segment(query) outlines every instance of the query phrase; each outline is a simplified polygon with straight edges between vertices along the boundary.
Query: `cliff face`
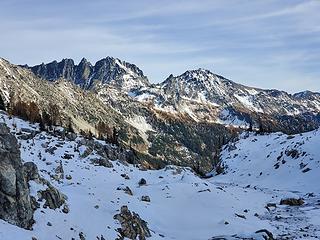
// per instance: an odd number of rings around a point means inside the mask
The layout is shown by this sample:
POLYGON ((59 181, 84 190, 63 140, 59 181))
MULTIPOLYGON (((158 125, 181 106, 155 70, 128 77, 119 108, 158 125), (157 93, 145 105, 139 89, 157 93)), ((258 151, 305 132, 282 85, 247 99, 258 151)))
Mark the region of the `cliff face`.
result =
POLYGON ((20 156, 20 152, 17 140, 9 131, 8 127, 3 122, 0 125, 0 218, 12 224, 28 229, 30 229, 33 223, 33 213, 29 190, 28 184, 24 175, 24 168, 20 156))

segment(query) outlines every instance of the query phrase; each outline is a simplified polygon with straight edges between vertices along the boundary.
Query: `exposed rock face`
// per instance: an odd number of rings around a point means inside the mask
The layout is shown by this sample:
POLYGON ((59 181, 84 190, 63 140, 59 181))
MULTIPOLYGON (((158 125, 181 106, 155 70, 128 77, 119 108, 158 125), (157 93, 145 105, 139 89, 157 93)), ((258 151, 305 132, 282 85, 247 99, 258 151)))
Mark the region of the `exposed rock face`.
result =
POLYGON ((16 139, 9 131, 9 130, 5 124, 1 123, 0 126, 0 218, 10 223, 27 229, 31 228, 34 221, 33 218, 33 212, 28 185, 24 172, 24 168, 21 161, 19 147, 16 139))
POLYGON ((127 206, 122 206, 119 214, 114 215, 114 219, 116 219, 120 222, 121 226, 118 230, 120 234, 121 235, 119 239, 124 239, 125 237, 131 239, 135 239, 144 240, 148 237, 151 237, 151 235, 146 222, 139 217, 139 215, 133 212, 131 213, 128 208, 127 206))
POLYGON ((147 79, 139 68, 133 64, 128 63, 112 57, 106 57, 106 58, 99 60, 94 66, 84 58, 81 61, 77 66, 72 59, 64 59, 60 62, 54 61, 50 63, 34 66, 30 68, 35 74, 50 81, 54 81, 62 78, 72 82, 86 89, 92 88, 95 82, 106 84, 110 84, 116 87, 122 88, 129 90, 133 88, 150 85, 147 79))
POLYGON ((34 72, 34 73, 47 79, 51 81, 61 78, 69 79, 73 77, 74 75, 74 61, 71 59, 64 59, 60 62, 54 61, 50 63, 46 64, 42 63, 41 65, 36 66, 30 69, 34 72))

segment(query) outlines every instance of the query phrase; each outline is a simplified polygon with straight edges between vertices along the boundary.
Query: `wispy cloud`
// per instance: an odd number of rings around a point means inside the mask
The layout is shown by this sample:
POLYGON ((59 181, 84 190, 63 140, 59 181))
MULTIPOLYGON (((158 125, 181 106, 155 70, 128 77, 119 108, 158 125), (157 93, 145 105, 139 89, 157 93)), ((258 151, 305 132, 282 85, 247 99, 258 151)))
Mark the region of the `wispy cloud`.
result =
POLYGON ((33 64, 72 56, 77 62, 84 56, 94 62, 100 58, 110 55, 138 64, 153 82, 161 81, 171 73, 178 74, 190 68, 207 68, 241 83, 260 87, 279 88, 290 91, 297 91, 303 88, 319 91, 320 61, 320 14, 320 0, 272 0, 258 1, 240 0, 218 1, 204 0, 169 0, 159 1, 153 0, 95 1, 73 0, 66 1, 14 0, 3 0, 0 4, 0 30, 3 34, 0 39, 0 48, 1 56, 20 64, 24 63, 33 64))

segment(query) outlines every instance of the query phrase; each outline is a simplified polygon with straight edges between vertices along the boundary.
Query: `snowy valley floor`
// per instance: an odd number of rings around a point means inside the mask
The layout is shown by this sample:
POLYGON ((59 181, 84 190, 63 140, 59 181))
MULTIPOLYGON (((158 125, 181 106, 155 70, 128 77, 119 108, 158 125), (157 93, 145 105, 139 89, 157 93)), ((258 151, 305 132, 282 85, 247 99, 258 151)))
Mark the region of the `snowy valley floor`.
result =
MULTIPOLYGON (((63 213, 62 208, 54 210, 41 206, 35 213, 35 224, 32 231, 22 229, 0 220, 0 239, 6 240, 43 239, 79 239, 79 233, 83 233, 86 239, 115 239, 118 234, 116 230, 121 224, 112 218, 124 204, 131 210, 139 214, 147 223, 152 235, 149 239, 187 239, 194 240, 211 239, 217 236, 225 236, 225 239, 240 239, 232 236, 252 237, 256 239, 263 239, 261 235, 254 233, 258 230, 267 229, 279 239, 317 239, 320 234, 320 185, 318 185, 320 153, 319 147, 320 135, 319 130, 292 137, 277 133, 264 136, 242 135, 239 141, 226 146, 221 156, 226 167, 226 174, 206 179, 200 179, 188 169, 171 166, 161 170, 143 171, 132 165, 125 165, 118 161, 112 161, 113 168, 93 165, 91 160, 100 157, 94 152, 84 158, 80 156, 86 150, 86 146, 79 146, 80 136, 74 141, 63 140, 43 132, 35 136, 33 140, 20 140, 22 161, 33 161, 38 167, 40 175, 46 179, 68 197, 67 202, 70 209, 70 213, 63 213), (279 205, 281 199, 289 196, 304 197, 305 205, 294 207, 279 205), (52 175, 62 161, 65 176, 70 175, 59 181, 53 180, 52 175), (122 189, 128 186, 132 191, 133 195, 126 194, 122 189), (150 202, 141 201, 141 196, 150 196, 150 202), (46 150, 54 145, 57 149, 52 154, 46 150), (143 177, 147 185, 139 186, 138 182, 143 177), (66 153, 72 157, 68 160, 64 157, 66 153), (297 148, 297 152, 287 152, 297 148), (268 202, 270 207, 266 208, 268 202)), ((31 129, 36 127, 16 118, 9 120, 4 114, 3 118, 13 132, 19 132, 21 128, 31 129), (18 126, 15 131, 12 126, 13 121, 18 126)), ((30 182, 31 194, 37 196, 37 191, 45 187, 35 182, 30 182)))

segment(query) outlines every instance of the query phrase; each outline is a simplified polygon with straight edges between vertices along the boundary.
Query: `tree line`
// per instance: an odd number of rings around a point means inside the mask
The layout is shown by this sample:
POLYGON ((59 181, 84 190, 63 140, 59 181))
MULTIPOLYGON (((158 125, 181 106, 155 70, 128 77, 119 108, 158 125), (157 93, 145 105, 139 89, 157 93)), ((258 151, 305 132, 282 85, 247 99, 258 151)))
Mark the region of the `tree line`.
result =
MULTIPOLYGON (((39 123, 39 127, 41 131, 52 130, 53 126, 63 126, 62 118, 59 106, 53 103, 49 103, 45 111, 40 109, 36 102, 32 101, 23 101, 20 97, 16 97, 12 94, 10 97, 10 100, 6 105, 1 95, 0 96, 0 109, 8 112, 9 116, 16 116, 24 120, 28 121, 32 123, 39 123)), ((119 133, 116 127, 112 127, 102 121, 98 121, 98 122, 95 126, 96 134, 93 134, 90 130, 86 130, 80 129, 80 134, 89 139, 96 137, 107 142, 119 145, 118 137, 119 133)), ((74 133, 73 120, 69 117, 65 128, 67 132, 71 132, 74 133)))

